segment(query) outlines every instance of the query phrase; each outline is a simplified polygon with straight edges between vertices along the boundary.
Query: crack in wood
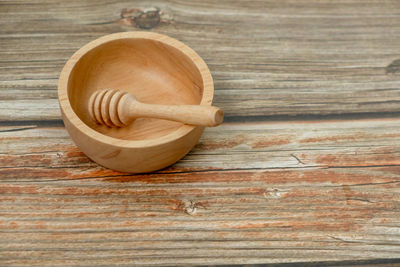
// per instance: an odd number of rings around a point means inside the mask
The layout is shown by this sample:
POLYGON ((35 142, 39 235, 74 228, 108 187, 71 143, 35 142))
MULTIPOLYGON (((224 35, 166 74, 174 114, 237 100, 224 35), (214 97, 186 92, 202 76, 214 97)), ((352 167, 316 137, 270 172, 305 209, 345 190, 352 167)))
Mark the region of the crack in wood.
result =
POLYGON ((298 157, 293 153, 291 154, 290 155, 298 161, 298 165, 299 164, 305 165, 305 163, 301 161, 299 157, 298 157))

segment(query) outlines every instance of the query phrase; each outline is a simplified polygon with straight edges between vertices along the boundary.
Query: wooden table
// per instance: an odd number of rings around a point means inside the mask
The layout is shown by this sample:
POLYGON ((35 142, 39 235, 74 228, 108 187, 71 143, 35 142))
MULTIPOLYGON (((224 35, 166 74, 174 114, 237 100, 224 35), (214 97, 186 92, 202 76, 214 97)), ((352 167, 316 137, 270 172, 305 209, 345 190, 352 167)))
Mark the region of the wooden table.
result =
POLYGON ((199 265, 312 262, 331 262, 325 265, 358 264, 396 266, 400 261, 400 1, 369 1, 359 0, 337 1, 215 1, 209 0, 187 1, 49 1, 2 1, 0 8, 0 265, 150 265, 195 264, 199 265), (207 129, 199 143, 190 154, 173 166, 152 174, 134 175, 115 172, 101 167, 87 158, 72 142, 61 121, 57 98, 57 78, 66 61, 81 45, 111 32, 148 30, 165 34, 183 41, 199 53, 209 65, 215 84, 215 104, 225 111, 225 122, 221 127, 207 129))

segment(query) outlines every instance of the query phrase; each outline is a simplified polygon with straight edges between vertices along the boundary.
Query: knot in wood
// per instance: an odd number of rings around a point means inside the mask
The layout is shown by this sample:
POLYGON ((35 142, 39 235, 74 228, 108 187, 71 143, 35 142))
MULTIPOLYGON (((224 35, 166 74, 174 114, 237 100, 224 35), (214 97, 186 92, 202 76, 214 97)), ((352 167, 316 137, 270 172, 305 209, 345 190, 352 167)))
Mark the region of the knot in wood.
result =
POLYGON ((160 11, 158 10, 154 10, 156 11, 152 11, 142 12, 137 16, 133 18, 134 21, 139 28, 146 29, 150 29, 156 27, 160 22, 161 21, 160 16, 160 11))

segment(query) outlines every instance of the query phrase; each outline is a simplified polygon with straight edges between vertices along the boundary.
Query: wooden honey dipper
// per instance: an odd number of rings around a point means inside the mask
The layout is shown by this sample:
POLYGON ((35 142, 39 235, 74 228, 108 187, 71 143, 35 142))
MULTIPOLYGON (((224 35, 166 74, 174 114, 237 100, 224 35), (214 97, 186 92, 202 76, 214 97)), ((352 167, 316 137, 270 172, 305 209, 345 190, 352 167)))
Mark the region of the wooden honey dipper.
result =
POLYGON ((98 123, 112 127, 124 127, 130 124, 137 118, 145 117, 148 118, 154 118, 170 120, 192 125, 205 126, 217 126, 223 122, 223 114, 222 110, 214 106, 196 105, 170 105, 148 104, 140 102, 132 95, 126 92, 110 89, 105 89, 92 94, 89 100, 88 107, 89 113, 91 118, 98 123))

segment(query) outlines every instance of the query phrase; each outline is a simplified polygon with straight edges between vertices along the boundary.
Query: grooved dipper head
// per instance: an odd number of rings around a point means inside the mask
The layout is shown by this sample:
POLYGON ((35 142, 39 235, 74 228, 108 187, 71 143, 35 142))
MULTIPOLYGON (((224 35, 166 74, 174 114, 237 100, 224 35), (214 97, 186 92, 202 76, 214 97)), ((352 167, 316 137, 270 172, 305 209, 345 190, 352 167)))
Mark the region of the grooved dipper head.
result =
POLYGON ((88 108, 90 116, 96 123, 104 125, 111 127, 123 127, 127 125, 127 122, 122 121, 119 113, 121 109, 119 107, 121 98, 126 95, 130 95, 126 92, 122 92, 117 90, 108 89, 97 91, 89 98, 88 108))

